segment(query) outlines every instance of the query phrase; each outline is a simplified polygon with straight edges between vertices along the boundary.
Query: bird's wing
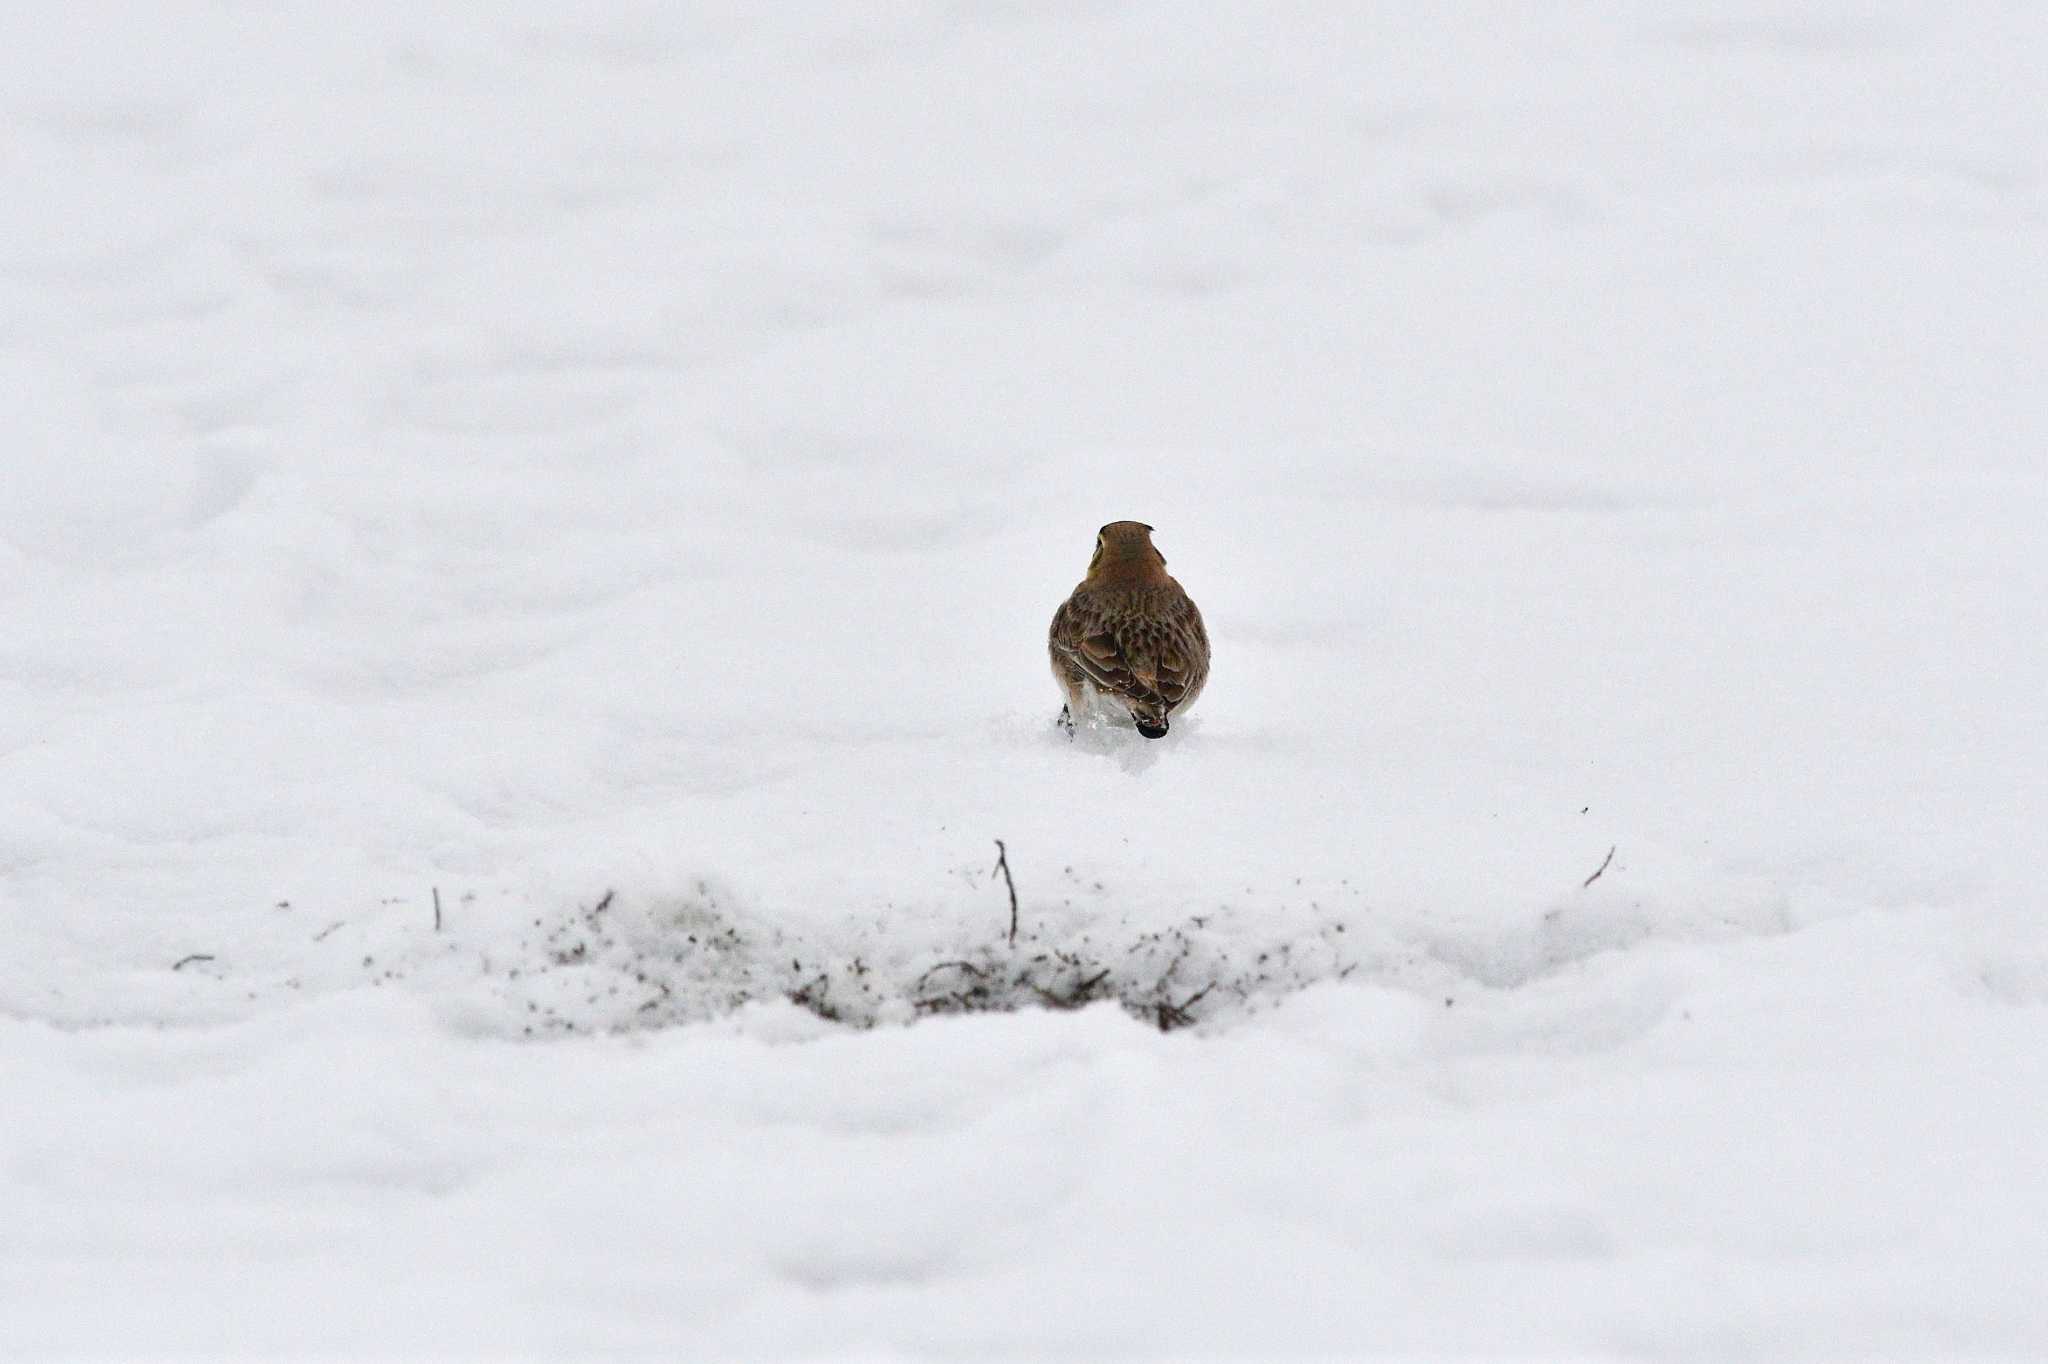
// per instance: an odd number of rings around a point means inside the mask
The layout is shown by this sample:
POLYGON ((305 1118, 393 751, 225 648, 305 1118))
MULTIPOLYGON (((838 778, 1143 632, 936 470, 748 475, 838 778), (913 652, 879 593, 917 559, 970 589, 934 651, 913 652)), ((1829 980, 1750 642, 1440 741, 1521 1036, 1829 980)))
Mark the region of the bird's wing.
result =
POLYGON ((1054 618, 1050 638, 1052 649, 1076 668, 1098 689, 1128 695, 1136 685, 1136 676, 1126 660, 1110 620, 1077 595, 1060 606, 1054 618))

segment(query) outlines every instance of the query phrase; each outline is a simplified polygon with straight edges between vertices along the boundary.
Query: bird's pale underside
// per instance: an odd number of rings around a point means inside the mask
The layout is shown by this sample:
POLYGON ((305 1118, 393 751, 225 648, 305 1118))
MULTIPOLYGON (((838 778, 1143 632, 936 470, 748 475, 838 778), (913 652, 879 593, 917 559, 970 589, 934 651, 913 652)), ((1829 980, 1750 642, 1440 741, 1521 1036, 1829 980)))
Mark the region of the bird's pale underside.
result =
POLYGON ((1067 696, 1061 719, 1070 732, 1076 720, 1092 714, 1129 719, 1146 738, 1163 738, 1173 717, 1194 704, 1208 677, 1210 649, 1200 612, 1177 581, 1166 573, 1164 558, 1151 542, 1152 527, 1132 520, 1102 526, 1088 574, 1053 616, 1048 642, 1053 673, 1067 696))

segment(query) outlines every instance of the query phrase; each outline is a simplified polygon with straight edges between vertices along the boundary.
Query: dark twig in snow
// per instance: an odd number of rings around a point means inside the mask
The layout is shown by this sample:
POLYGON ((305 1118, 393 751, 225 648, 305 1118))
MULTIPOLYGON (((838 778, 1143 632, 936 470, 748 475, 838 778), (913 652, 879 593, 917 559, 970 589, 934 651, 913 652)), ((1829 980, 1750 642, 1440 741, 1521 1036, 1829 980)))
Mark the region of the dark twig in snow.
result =
POLYGON ((931 976, 942 970, 956 968, 964 970, 976 978, 984 978, 986 973, 980 967, 969 961, 963 960, 956 960, 936 964, 919 976, 914 988, 921 989, 931 976))
POLYGON ((315 943, 323 941, 334 932, 345 926, 346 921, 336 921, 311 937, 315 943))
POLYGON ((1163 1032, 1179 1027, 1190 1026, 1196 1021, 1188 1011, 1215 988, 1215 981, 1176 1004, 1168 1001, 1159 1001, 1155 1007, 1155 1016, 1158 1028, 1163 1032))
POLYGON ((1583 881, 1582 888, 1590 887, 1594 882, 1598 880, 1611 863, 1615 854, 1616 847, 1611 845, 1603 861, 1596 870, 1583 881))
POLYGON ((186 956, 173 963, 171 970, 176 971, 181 970, 188 965, 213 962, 215 958, 212 954, 195 953, 186 956))
POLYGON ((787 994, 787 1000, 829 1022, 842 1022, 842 1013, 829 999, 829 975, 822 974, 787 994))
POLYGON ((999 852, 998 862, 991 874, 991 880, 998 871, 1004 877, 1008 891, 1010 914, 1008 937, 1008 944, 1014 948, 1018 931, 1018 898, 1007 860, 1007 851, 1003 839, 994 840, 999 852))
POLYGON ((438 933, 443 929, 443 919, 440 893, 437 886, 432 888, 433 918, 434 931, 438 933))

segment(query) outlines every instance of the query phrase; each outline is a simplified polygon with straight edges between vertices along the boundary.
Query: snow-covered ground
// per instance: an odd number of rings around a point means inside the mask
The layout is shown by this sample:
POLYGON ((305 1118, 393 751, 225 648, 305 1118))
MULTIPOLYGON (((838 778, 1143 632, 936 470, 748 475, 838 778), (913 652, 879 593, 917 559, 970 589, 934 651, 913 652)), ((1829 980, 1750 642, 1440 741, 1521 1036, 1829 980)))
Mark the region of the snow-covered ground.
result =
POLYGON ((0 13, 0 1354, 1061 1357, 1402 1353, 1678 1357, 2048 1355, 2048 397, 2048 11, 2028 4, 1105 4, 102 4, 0 13), (1145 519, 1210 622, 1217 662, 1203 705, 1164 741, 1056 732, 1043 629, 1108 519, 1145 519), (1018 943, 994 861, 1001 838, 1021 901, 1018 943))

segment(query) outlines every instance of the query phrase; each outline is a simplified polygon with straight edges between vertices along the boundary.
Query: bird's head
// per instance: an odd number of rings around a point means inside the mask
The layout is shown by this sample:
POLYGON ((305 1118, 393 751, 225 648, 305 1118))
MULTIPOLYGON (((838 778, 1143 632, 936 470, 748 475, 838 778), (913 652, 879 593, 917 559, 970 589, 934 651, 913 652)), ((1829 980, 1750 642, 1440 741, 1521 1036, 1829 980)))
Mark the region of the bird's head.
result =
POLYGON ((1112 522, 1100 528, 1088 575, 1091 581, 1130 584, 1166 581, 1165 558, 1151 541, 1153 527, 1140 522, 1127 520, 1112 522))

